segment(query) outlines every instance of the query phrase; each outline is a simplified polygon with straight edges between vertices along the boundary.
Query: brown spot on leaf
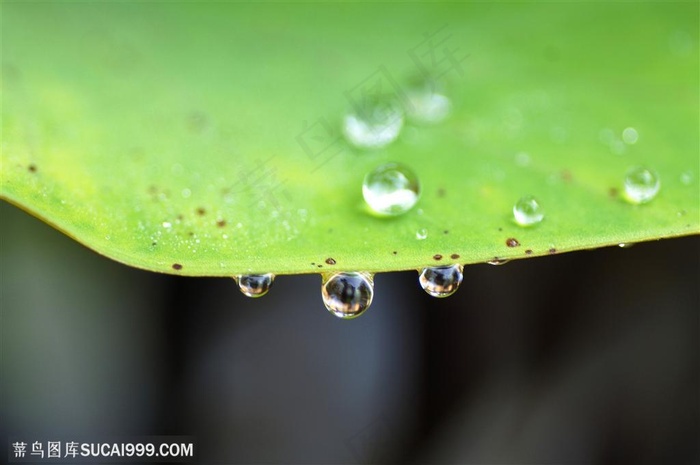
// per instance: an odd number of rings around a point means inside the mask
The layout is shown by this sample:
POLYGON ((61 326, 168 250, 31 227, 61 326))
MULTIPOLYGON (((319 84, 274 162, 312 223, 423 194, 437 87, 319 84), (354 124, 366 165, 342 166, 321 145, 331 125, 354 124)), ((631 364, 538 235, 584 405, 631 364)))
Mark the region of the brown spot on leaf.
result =
POLYGON ((529 255, 532 254, 533 251, 531 249, 527 249, 525 252, 525 254, 529 255))
POLYGON ((617 188, 613 187, 611 187, 608 192, 609 196, 612 197, 617 197, 619 192, 617 188))
POLYGON ((226 226, 226 221, 224 220, 218 220, 216 224, 217 224, 218 227, 222 227, 226 226))
POLYGON ((336 260, 332 258, 328 257, 325 261, 326 264, 330 265, 334 265, 336 264, 336 260))
POLYGON ((180 264, 176 263, 172 265, 172 268, 175 270, 180 270, 184 267, 180 264))
POLYGON ((455 253, 456 254, 452 254, 451 257, 451 259, 459 259, 460 257, 460 255, 455 253))
POLYGON ((503 229, 500 227, 498 229, 499 232, 502 232, 503 229))
POLYGON ((548 252, 551 254, 555 254, 557 252, 556 248, 550 248, 548 252))
POLYGON ((319 268, 322 268, 324 266, 320 264, 316 266, 319 268))
POLYGON ((201 207, 200 207, 196 209, 196 213, 200 216, 202 216, 206 214, 206 212, 205 208, 201 207))
POLYGON ((446 193, 445 189, 443 188, 439 188, 437 191, 437 196, 440 198, 445 197, 446 193))
POLYGON ((37 171, 37 166, 34 164, 30 164, 28 167, 29 172, 34 173, 38 172, 37 171))
POLYGON ((445 234, 449 234, 449 230, 444 230, 443 233, 445 234))
POLYGON ((433 257, 434 260, 438 261, 442 259, 443 258, 442 255, 438 254, 435 254, 433 257))
POLYGON ((567 169, 563 169, 560 174, 562 179, 567 182, 569 182, 572 180, 572 176, 571 172, 567 169))
POLYGON ((506 241, 506 245, 509 247, 516 247, 520 246, 520 244, 518 240, 514 238, 508 238, 506 241))
POLYGON ((391 252, 395 255, 397 255, 398 252, 396 251, 391 252))

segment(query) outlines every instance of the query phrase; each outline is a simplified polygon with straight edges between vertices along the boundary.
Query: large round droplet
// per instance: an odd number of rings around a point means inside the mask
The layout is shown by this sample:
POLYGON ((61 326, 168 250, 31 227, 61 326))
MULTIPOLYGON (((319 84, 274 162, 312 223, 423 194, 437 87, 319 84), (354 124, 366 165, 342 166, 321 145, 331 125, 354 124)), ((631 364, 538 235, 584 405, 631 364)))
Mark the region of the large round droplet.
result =
POLYGON ((635 204, 645 203, 651 201, 657 194, 660 188, 660 181, 655 172, 643 167, 638 166, 629 169, 626 175, 624 183, 625 196, 628 201, 635 204))
POLYGON ((420 272, 419 279, 420 284, 425 291, 431 296, 440 298, 449 296, 456 292, 463 279, 463 267, 459 264, 425 268, 420 272))
POLYGON ((398 136, 403 126, 404 118, 402 109, 396 102, 389 100, 366 99, 358 104, 356 108, 345 116, 343 123, 343 132, 347 140, 356 147, 363 149, 375 149, 383 147, 394 141, 398 136))
POLYGON ((516 223, 521 226, 528 226, 536 224, 542 221, 544 217, 544 210, 536 199, 532 196, 525 196, 517 201, 513 208, 513 213, 516 223))
POLYGON ((266 274, 252 275, 239 275, 234 278, 238 285, 241 292, 245 295, 249 297, 255 298, 263 296, 267 293, 273 284, 275 275, 270 273, 266 274))
POLYGON ((367 204, 373 212, 381 216, 393 216, 402 214, 411 209, 418 201, 420 194, 420 185, 416 174, 409 168, 397 163, 388 163, 378 167, 365 176, 362 189, 364 198, 367 204))
POLYGON ((373 296, 373 284, 372 275, 368 273, 352 272, 343 272, 334 274, 329 277, 325 278, 322 287, 322 295, 324 304, 331 313, 340 318, 349 319, 355 318, 364 312, 371 304, 373 296))

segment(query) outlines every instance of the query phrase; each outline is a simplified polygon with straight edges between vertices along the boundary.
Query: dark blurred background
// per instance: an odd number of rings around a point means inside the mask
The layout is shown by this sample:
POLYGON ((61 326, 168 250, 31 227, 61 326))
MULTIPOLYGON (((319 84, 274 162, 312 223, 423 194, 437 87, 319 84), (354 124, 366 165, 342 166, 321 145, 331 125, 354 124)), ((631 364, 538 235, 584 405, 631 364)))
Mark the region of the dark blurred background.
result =
POLYGON ((358 320, 342 321, 327 313, 320 298, 320 276, 279 276, 269 295, 256 301, 242 296, 231 279, 200 279, 166 276, 133 269, 103 258, 12 206, 1 203, 2 388, 1 436, 66 434, 143 435, 193 435, 199 463, 458 463, 462 464, 621 463, 700 464, 700 240, 691 237, 511 262, 502 266, 467 266, 461 290, 448 299, 432 299, 419 288, 415 271, 376 275, 375 302, 358 320))

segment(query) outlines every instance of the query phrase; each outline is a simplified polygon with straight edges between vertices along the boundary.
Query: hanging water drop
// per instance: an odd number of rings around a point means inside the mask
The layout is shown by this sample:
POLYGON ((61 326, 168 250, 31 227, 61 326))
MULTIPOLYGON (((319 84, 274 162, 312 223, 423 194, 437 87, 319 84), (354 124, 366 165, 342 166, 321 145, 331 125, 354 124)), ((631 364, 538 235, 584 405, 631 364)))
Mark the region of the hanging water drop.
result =
POLYGON ((463 267, 459 264, 425 268, 420 272, 419 278, 419 282, 422 287, 429 295, 440 298, 450 296, 456 292, 463 279, 463 267))
POLYGON ((373 282, 371 274, 362 272, 341 272, 325 277, 322 286, 322 296, 324 304, 329 311, 334 315, 340 318, 349 319, 355 318, 367 310, 371 304, 373 296, 373 282))
POLYGON ((647 203, 653 199, 657 194, 660 188, 660 181, 655 172, 643 167, 638 166, 630 169, 627 172, 624 183, 626 198, 630 203, 637 204, 647 203))
POLYGON ((527 195, 521 198, 513 207, 513 213, 516 223, 521 226, 528 226, 536 224, 542 221, 544 217, 544 211, 538 201, 532 196, 527 195))
POLYGON ((239 275, 234 278, 238 285, 241 292, 245 295, 249 297, 255 298, 263 296, 268 293, 274 281, 275 275, 270 273, 265 274, 249 275, 239 275))
POLYGON ((388 163, 378 167, 366 175, 364 179, 362 189, 364 200, 373 212, 381 216, 394 216, 402 214, 411 209, 417 202, 420 196, 420 185, 416 174, 409 168, 397 163, 388 163))
POLYGON ((347 140, 353 145, 362 149, 375 149, 383 147, 394 141, 398 136, 403 126, 404 119, 402 109, 395 101, 368 98, 357 104, 355 109, 346 115, 343 122, 343 132, 347 140))

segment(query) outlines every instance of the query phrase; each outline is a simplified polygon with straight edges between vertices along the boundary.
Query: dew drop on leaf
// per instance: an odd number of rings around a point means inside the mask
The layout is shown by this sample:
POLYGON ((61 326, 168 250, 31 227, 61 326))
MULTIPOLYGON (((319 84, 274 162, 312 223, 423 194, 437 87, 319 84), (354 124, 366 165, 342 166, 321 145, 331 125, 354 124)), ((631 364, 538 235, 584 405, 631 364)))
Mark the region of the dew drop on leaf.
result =
POLYGON ((366 175, 363 182, 362 190, 364 199, 371 211, 380 216, 394 216, 402 214, 411 209, 417 202, 420 196, 420 186, 417 175, 409 168, 397 163, 388 163, 378 167, 366 175))
POLYGON ((390 100, 373 99, 367 98, 357 104, 355 108, 344 117, 343 124, 343 132, 347 140, 354 146, 361 149, 377 149, 388 145, 397 138, 403 126, 404 119, 403 112, 397 102, 390 100))
POLYGON ((660 187, 660 181, 656 173, 646 168, 639 166, 628 169, 624 182, 625 196, 630 203, 637 204, 645 203, 650 201, 658 194, 660 187))
POLYGON ((516 223, 521 226, 530 226, 538 223, 542 221, 544 217, 544 211, 539 202, 532 196, 528 195, 519 199, 513 207, 513 213, 516 223))

